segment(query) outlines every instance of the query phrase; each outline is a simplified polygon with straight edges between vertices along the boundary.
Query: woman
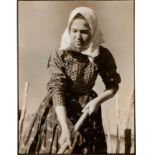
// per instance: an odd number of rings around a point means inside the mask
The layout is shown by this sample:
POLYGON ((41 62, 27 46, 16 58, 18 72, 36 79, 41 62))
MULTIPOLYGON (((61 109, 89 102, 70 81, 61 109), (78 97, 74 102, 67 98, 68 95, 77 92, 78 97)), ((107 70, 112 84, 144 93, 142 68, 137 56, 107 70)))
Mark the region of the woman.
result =
POLYGON ((106 153, 106 145, 104 132, 102 127, 101 110, 101 104, 108 99, 114 96, 119 87, 120 77, 116 70, 116 65, 113 57, 109 50, 101 46, 102 41, 103 43, 102 35, 99 29, 95 12, 91 9, 86 7, 79 7, 72 11, 70 15, 67 27, 62 36, 60 47, 51 53, 48 63, 48 67, 50 75, 50 80, 47 85, 48 90, 48 94, 40 106, 33 120, 27 136, 25 137, 26 153, 56 153, 64 142, 67 141, 69 147, 67 148, 71 149, 74 137, 76 142, 72 153, 79 153, 83 154, 94 153, 106 153), (81 127, 78 134, 73 137, 73 126, 85 110, 89 110, 89 115, 81 127), (98 74, 100 74, 101 78, 102 78, 106 88, 101 95, 98 96, 92 89, 94 85, 98 74))

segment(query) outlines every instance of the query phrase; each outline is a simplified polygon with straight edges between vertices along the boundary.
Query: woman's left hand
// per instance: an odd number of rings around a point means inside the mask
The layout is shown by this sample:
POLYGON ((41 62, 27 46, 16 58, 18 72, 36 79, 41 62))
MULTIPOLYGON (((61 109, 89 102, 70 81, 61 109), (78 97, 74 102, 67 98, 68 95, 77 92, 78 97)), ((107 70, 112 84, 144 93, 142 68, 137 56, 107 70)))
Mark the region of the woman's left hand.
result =
POLYGON ((96 99, 91 100, 88 104, 87 102, 86 106, 83 108, 82 112, 86 112, 84 111, 88 110, 89 114, 90 115, 96 111, 97 111, 98 108, 100 104, 98 103, 96 99))

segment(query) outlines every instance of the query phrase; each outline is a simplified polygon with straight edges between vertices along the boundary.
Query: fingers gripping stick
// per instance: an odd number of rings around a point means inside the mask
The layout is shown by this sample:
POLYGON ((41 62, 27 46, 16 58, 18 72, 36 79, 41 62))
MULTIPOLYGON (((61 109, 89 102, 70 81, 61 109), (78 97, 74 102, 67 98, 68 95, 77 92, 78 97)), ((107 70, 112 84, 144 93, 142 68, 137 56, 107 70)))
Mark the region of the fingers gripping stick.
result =
MULTIPOLYGON (((81 116, 77 122, 74 127, 74 133, 76 133, 79 129, 83 123, 85 119, 86 119, 89 114, 88 109, 85 110, 85 111, 81 116)), ((68 147, 68 143, 66 141, 61 147, 57 153, 62 154, 60 153, 64 153, 64 152, 67 148, 68 147)), ((72 152, 73 148, 73 146, 71 150, 72 152)))

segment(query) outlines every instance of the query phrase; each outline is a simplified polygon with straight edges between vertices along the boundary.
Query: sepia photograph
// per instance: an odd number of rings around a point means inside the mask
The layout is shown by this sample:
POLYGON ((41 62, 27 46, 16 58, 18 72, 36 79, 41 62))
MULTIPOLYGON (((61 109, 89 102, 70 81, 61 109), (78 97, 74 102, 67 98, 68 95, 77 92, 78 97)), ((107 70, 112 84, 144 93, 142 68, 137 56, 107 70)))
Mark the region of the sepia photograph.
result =
POLYGON ((135 35, 134 26, 135 28, 135 0, 124 0, 80 1, 59 1, 43 1, 30 0, 32 1, 17 0, 17 29, 18 81, 18 137, 18 154, 115 154, 135 154, 136 150, 135 107, 135 35))

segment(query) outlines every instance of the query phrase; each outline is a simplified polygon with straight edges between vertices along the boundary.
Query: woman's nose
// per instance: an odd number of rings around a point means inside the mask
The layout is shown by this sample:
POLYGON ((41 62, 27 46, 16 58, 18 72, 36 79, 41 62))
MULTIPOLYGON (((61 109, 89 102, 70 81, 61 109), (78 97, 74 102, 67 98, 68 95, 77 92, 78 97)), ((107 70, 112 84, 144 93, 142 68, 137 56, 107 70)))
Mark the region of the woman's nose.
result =
POLYGON ((76 39, 81 39, 81 34, 82 33, 78 32, 76 34, 76 39))

